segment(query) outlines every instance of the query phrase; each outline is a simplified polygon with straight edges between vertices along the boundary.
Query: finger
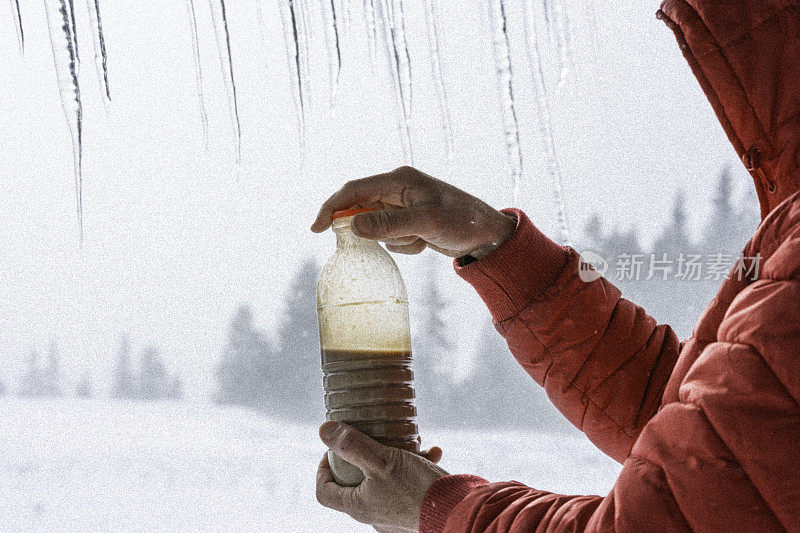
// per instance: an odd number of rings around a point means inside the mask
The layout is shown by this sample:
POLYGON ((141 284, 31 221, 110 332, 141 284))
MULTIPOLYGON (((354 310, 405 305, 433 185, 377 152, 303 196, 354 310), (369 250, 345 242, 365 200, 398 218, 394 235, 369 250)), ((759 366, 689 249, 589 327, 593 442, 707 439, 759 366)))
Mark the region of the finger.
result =
POLYGON ((326 507, 334 509, 338 511, 346 512, 354 499, 353 491, 354 487, 344 487, 337 484, 334 480, 326 452, 321 461, 318 468, 316 480, 316 497, 319 503, 326 507))
POLYGON ((410 236, 384 239, 382 240, 385 244, 395 246, 404 246, 415 243, 420 237, 414 235, 410 236))
POLYGON ((393 245, 387 244, 386 247, 389 251, 397 253, 410 254, 412 255, 420 253, 427 247, 427 243, 423 239, 418 239, 414 243, 407 245, 393 245))
POLYGON ((318 467, 316 480, 318 485, 329 481, 334 481, 334 479, 330 465, 327 452, 325 452, 321 461, 318 467))
POLYGON ((427 243, 427 247, 443 255, 450 257, 459 257, 464 255, 463 250, 452 250, 444 248, 434 245, 430 243, 427 243))
POLYGON ((432 234, 438 221, 438 215, 433 206, 426 205, 406 208, 386 209, 359 214, 353 217, 352 224, 353 232, 358 236, 371 239, 383 239, 404 237, 415 235, 422 237, 432 234))
POLYGON ((373 477, 385 471, 390 455, 387 447, 348 425, 339 422, 329 421, 322 424, 319 431, 321 440, 343 459, 360 468, 366 477, 373 477))
POLYGON ((442 458, 443 452, 438 446, 435 446, 430 449, 425 451, 420 454, 421 455, 430 461, 434 463, 438 463, 442 458))
POLYGON ((397 205, 401 205, 401 195, 403 188, 395 171, 350 181, 327 199, 321 207, 315 221, 311 226, 311 230, 318 233, 325 230, 331 224, 333 213, 337 211, 347 209, 357 204, 365 204, 375 202, 391 203, 397 205))
POLYGON ((357 500, 355 496, 357 487, 344 487, 339 485, 334 481, 328 481, 323 483, 318 483, 316 489, 316 497, 318 502, 324 506, 342 512, 349 514, 354 514, 359 512, 354 502, 357 500))

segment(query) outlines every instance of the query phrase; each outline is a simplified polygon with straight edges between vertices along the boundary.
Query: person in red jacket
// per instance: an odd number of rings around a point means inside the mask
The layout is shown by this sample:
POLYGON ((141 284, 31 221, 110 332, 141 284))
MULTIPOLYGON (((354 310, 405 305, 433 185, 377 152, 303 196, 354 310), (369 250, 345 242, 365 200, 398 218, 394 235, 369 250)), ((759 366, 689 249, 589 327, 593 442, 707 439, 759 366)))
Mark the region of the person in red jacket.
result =
POLYGON ((381 445, 343 423, 327 422, 319 429, 323 442, 364 471, 367 479, 353 489, 335 485, 324 457, 317 474, 317 500, 381 531, 462 532, 499 531, 800 531, 800 63, 800 0, 665 0, 657 16, 669 25, 735 148, 754 180, 762 212, 761 224, 741 255, 747 259, 732 271, 700 319, 690 339, 681 343, 668 325, 659 325, 604 278, 579 276, 583 263, 575 250, 555 244, 535 228, 525 214, 515 209, 496 210, 458 189, 408 167, 348 183, 324 203, 311 230, 319 232, 330 226, 332 212, 359 204, 380 209, 354 217, 352 230, 364 237, 383 240, 391 251, 417 253, 427 246, 454 258, 455 271, 477 289, 516 359, 543 388, 560 411, 606 453, 623 464, 621 474, 607 497, 558 495, 514 482, 490 482, 471 475, 450 475, 436 465, 442 450, 434 449, 420 456, 381 445), (734 275, 740 266, 750 275, 734 275))

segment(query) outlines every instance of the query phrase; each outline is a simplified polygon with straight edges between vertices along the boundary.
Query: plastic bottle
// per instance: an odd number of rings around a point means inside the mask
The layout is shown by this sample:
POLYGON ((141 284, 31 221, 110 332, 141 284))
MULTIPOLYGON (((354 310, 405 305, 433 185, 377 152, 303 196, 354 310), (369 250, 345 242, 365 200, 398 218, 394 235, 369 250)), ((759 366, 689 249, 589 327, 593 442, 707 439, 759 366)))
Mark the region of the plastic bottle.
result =
MULTIPOLYGON (((317 308, 324 380, 326 419, 344 422, 385 444, 418 453, 419 445, 414 396, 408 304, 405 286, 395 262, 377 241, 358 237, 351 230, 352 216, 367 209, 353 209, 334 213, 333 227, 337 240, 337 248, 320 273, 317 288, 317 308)), ((329 450, 328 456, 334 478, 341 486, 356 486, 365 478, 360 469, 345 461, 329 450)))

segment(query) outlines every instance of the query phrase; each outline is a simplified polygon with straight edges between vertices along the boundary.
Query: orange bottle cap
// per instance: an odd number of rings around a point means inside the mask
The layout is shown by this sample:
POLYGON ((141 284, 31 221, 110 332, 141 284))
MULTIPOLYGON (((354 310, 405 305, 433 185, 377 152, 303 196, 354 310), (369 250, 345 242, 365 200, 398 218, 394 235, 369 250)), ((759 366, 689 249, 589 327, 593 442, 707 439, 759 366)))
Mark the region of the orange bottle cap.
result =
POLYGON ((334 212, 332 216, 332 220, 343 217, 347 217, 366 212, 374 211, 376 209, 366 208, 352 208, 350 209, 342 210, 334 212))

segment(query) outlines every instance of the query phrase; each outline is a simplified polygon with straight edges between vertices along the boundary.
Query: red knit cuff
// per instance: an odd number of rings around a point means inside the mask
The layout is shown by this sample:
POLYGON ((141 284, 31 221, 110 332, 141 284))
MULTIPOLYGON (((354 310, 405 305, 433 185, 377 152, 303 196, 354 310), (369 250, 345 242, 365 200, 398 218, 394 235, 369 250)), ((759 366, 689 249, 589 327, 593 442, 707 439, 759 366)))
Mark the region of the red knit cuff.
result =
POLYGON ((499 322, 517 314, 548 287, 562 271, 566 264, 568 257, 567 249, 555 243, 538 230, 521 210, 511 208, 500 211, 517 217, 517 225, 512 235, 496 249, 482 258, 464 265, 456 259, 453 264, 457 274, 471 284, 477 291, 489 309, 494 320, 499 322))
POLYGON ((450 513, 468 494, 473 488, 488 484, 486 480, 478 476, 461 474, 463 475, 450 475, 440 478, 429 487, 423 500, 419 523, 419 533, 439 533, 443 531, 450 513))

